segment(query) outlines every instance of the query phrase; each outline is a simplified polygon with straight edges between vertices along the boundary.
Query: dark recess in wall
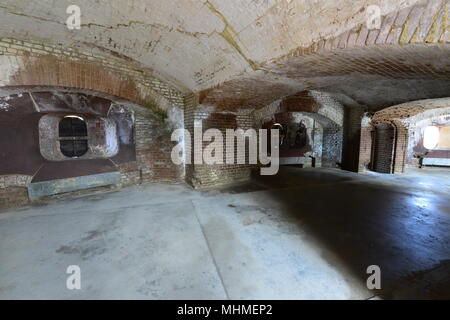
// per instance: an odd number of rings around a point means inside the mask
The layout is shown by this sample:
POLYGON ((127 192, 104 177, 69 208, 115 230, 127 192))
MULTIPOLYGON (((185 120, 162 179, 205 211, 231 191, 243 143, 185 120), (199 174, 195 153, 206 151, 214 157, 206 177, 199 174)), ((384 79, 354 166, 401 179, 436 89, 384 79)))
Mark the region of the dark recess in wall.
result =
POLYGON ((122 109, 118 110, 113 108, 108 116, 112 101, 106 99, 84 94, 54 92, 40 92, 32 94, 40 112, 36 108, 29 94, 27 93, 12 95, 6 99, 2 98, 7 105, 7 110, 0 111, 0 134, 2 138, 0 142, 0 175, 13 175, 18 174, 34 176, 32 182, 36 182, 75 177, 118 171, 117 165, 136 161, 136 155, 134 139, 134 126, 131 112, 122 109), (39 118, 50 113, 85 114, 112 118, 117 126, 119 145, 119 153, 110 159, 72 160, 59 162, 49 161, 41 156, 39 142, 39 118))

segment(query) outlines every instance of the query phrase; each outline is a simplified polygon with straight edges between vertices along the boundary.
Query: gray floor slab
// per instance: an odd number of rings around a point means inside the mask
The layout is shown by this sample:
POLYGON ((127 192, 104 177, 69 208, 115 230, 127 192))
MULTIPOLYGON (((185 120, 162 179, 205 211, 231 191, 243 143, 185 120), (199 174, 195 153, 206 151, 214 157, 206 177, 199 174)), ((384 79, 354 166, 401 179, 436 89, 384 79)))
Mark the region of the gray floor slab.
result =
POLYGON ((249 194, 228 196, 210 202, 199 200, 194 201, 204 231, 230 299, 365 299, 372 295, 367 289, 335 265, 331 265, 323 256, 323 248, 308 237, 307 233, 297 226, 296 222, 283 216, 282 209, 276 199, 271 197, 270 192, 257 192, 249 194))
POLYGON ((195 191, 184 185, 143 185, 106 193, 42 202, 29 206, 0 211, 0 299, 365 299, 375 296, 383 298, 450 298, 450 232, 450 171, 428 170, 410 172, 402 176, 390 176, 374 174, 358 175, 338 170, 282 168, 279 175, 272 177, 257 177, 249 183, 207 190, 195 191), (382 290, 369 292, 365 286, 367 277, 366 268, 374 263, 382 269, 382 290), (82 288, 79 292, 66 289, 66 267, 77 264, 81 268, 82 288))
MULTIPOLYGON (((135 203, 129 207, 124 201, 122 206, 101 204, 94 197, 65 201, 65 207, 48 205, 45 214, 30 216, 16 216, 9 219, 0 219, 0 298, 37 299, 213 299, 227 298, 217 273, 196 218, 195 218, 191 201, 172 202, 167 204, 141 205, 135 203), (70 265, 79 265, 82 273, 82 291, 71 291, 66 289, 66 268, 70 265)), ((109 196, 119 195, 115 193, 109 196)))

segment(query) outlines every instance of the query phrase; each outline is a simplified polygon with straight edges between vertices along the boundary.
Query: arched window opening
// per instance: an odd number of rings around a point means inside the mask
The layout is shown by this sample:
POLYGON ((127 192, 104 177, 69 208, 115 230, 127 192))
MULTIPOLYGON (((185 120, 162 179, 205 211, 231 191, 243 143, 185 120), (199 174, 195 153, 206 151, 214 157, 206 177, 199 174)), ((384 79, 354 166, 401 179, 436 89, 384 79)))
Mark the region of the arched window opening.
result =
POLYGON ((60 149, 62 153, 67 157, 72 158, 77 158, 82 156, 87 153, 88 149, 88 139, 87 128, 86 123, 83 118, 76 116, 65 116, 59 123, 59 135, 60 149))
POLYGON ((440 131, 438 127, 434 126, 429 126, 425 128, 424 135, 424 147, 427 149, 431 150, 435 149, 438 145, 440 140, 440 131))

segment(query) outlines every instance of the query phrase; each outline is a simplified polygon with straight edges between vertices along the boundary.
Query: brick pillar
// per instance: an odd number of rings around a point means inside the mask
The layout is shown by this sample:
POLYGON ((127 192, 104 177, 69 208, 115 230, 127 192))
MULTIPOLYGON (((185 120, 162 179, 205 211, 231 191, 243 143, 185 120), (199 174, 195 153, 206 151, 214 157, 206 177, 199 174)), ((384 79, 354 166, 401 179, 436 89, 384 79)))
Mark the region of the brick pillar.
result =
POLYGON ((345 111, 344 126, 344 134, 343 157, 343 164, 342 168, 349 171, 356 172, 360 171, 359 170, 360 138, 361 138, 361 123, 364 113, 363 108, 346 107, 345 111))
POLYGON ((383 123, 375 125, 375 138, 373 144, 374 152, 372 162, 372 170, 381 173, 393 173, 393 165, 395 142, 395 138, 396 132, 395 128, 392 124, 388 123, 383 123))
POLYGON ((371 118, 367 115, 365 115, 362 120, 361 130, 360 145, 358 172, 361 173, 365 171, 369 166, 371 162, 372 152, 372 133, 374 129, 370 122, 371 118))
POLYGON ((405 166, 406 157, 406 153, 408 145, 409 133, 408 127, 407 127, 402 123, 398 121, 393 121, 395 128, 395 141, 393 158, 392 173, 396 174, 400 174, 404 172, 405 166))
MULTIPOLYGON (((206 187, 233 183, 250 179, 252 166, 247 164, 225 164, 226 146, 224 145, 223 155, 223 164, 216 164, 212 165, 206 164, 194 164, 195 153, 198 152, 197 156, 200 158, 205 147, 209 145, 209 142, 202 142, 201 137, 195 137, 194 132, 195 128, 201 125, 202 133, 209 129, 218 129, 223 133, 224 144, 226 141, 225 134, 227 129, 233 129, 240 128, 245 130, 253 126, 253 119, 250 114, 241 114, 237 113, 209 111, 208 108, 198 104, 198 97, 194 96, 190 96, 185 99, 185 108, 184 113, 185 129, 189 131, 191 136, 191 164, 186 164, 186 182, 195 188, 206 187), (202 144, 202 150, 194 148, 195 144, 202 144)), ((188 144, 185 149, 188 153, 188 144)))

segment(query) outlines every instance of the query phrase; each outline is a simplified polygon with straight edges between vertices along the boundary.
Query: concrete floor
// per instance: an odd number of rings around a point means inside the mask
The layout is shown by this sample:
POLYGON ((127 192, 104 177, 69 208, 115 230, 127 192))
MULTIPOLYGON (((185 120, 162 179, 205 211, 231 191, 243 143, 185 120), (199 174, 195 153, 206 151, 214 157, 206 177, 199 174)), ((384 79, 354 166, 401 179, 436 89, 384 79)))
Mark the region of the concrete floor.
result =
POLYGON ((59 200, 0 212, 0 299, 307 299, 366 299, 375 297, 388 298, 450 298, 450 170, 415 170, 401 176, 372 174, 359 175, 337 170, 284 167, 277 177, 256 177, 251 183, 206 191, 195 191, 180 185, 155 185, 137 186, 113 192, 59 200), (373 292, 366 289, 366 268, 372 264, 380 265, 382 273, 382 290, 373 292), (66 288, 66 268, 70 265, 80 265, 82 289, 71 291, 66 288))

